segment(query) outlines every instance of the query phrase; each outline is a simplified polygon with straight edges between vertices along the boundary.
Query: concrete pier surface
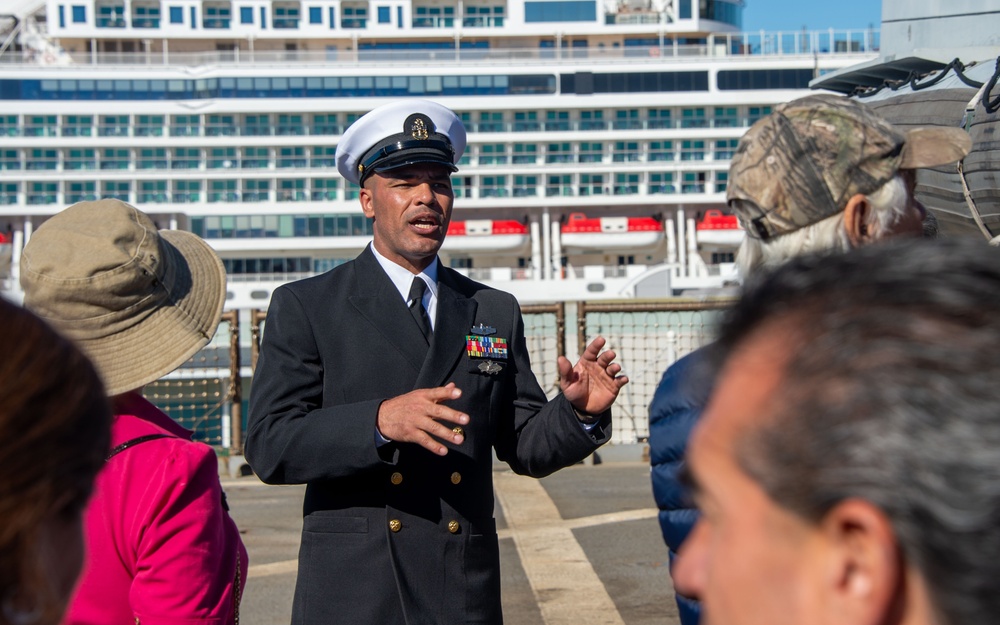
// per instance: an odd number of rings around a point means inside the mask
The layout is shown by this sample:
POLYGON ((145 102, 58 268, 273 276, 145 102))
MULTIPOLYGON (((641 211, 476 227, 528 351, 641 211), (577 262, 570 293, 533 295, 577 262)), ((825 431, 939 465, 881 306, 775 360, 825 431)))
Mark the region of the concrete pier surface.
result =
MULTIPOLYGON (((499 530, 505 623, 516 625, 679 625, 669 577, 667 550, 661 538, 651 493, 648 465, 641 461, 577 465, 540 480, 518 476, 498 464, 494 474, 497 498, 495 513, 499 530)), ((288 625, 290 616, 301 527, 302 486, 267 486, 252 476, 223 479, 231 509, 252 559, 241 611, 241 625, 288 625)))

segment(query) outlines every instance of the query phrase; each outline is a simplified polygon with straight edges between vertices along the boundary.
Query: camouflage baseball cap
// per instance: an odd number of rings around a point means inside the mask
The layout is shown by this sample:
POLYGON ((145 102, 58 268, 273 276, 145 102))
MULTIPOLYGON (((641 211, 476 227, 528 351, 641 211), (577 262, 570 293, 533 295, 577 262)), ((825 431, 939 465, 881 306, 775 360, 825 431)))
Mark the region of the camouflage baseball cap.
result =
POLYGON ((842 96, 819 93, 777 106, 772 114, 756 122, 741 139, 729 170, 727 201, 748 200, 732 207, 750 235, 764 240, 794 231, 840 213, 853 195, 873 193, 889 181, 900 170, 943 165, 961 160, 971 150, 971 139, 961 128, 937 127, 915 128, 905 132, 893 126, 864 104, 842 96))

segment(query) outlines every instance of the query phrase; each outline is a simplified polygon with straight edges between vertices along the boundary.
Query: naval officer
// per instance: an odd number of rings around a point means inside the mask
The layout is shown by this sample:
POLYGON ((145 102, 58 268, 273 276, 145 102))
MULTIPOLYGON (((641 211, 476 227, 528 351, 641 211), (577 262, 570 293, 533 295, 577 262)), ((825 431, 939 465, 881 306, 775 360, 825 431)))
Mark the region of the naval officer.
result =
POLYGON ((575 365, 559 356, 560 394, 548 402, 531 369, 519 305, 513 296, 470 280, 440 263, 437 254, 445 237, 455 197, 450 178, 466 146, 466 131, 454 111, 430 101, 406 100, 376 108, 356 121, 341 138, 335 159, 345 179, 360 185, 361 210, 373 221, 374 241, 355 259, 321 275, 282 286, 272 296, 251 395, 246 457, 259 478, 271 484, 307 484, 292 623, 298 624, 358 623, 388 625, 501 623, 499 555, 495 523, 491 449, 517 473, 539 477, 582 460, 611 437, 610 407, 626 381, 612 351, 601 352, 603 338, 594 339, 575 365))

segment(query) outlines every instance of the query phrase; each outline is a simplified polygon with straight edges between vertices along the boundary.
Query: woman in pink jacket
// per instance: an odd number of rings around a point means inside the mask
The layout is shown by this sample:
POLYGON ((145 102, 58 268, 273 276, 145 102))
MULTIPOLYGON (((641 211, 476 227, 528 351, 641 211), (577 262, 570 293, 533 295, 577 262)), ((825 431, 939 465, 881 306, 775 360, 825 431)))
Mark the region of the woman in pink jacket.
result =
POLYGON ((75 204, 41 224, 25 247, 21 262, 21 279, 26 304, 79 344, 96 365, 111 399, 114 414, 111 447, 86 512, 87 561, 64 622, 71 624, 121 624, 170 625, 194 623, 229 624, 238 621, 239 600, 246 579, 247 555, 235 524, 229 516, 219 481, 216 455, 210 447, 190 440, 191 434, 142 397, 140 388, 174 370, 207 344, 218 327, 225 297, 225 271, 215 252, 197 236, 183 231, 159 231, 148 216, 122 201, 107 199, 75 204))

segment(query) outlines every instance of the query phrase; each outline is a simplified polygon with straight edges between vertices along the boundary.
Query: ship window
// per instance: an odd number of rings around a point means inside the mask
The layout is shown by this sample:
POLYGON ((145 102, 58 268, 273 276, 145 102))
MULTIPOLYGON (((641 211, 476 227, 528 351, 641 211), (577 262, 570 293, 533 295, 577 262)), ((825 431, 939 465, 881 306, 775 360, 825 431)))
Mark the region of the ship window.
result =
POLYGON ((480 189, 480 197, 508 197, 508 192, 506 186, 507 176, 483 176, 480 180, 479 191, 480 189))
POLYGON ((573 161, 572 147, 570 143, 560 143, 556 144, 548 144, 546 158, 546 163, 569 163, 573 161))
POLYGON ((771 114, 772 107, 768 106, 762 107, 748 107, 748 115, 747 124, 751 125, 761 118, 771 114))
POLYGON ((595 21, 597 13, 596 2, 592 0, 570 0, 566 1, 527 1, 524 6, 525 16, 525 22, 529 23, 550 22, 574 22, 595 21))
POLYGON ((582 142, 580 146, 578 158, 578 162, 583 163, 598 163, 602 161, 603 157, 603 143, 594 143, 582 142))
POLYGON ((617 142, 614 144, 613 159, 614 162, 633 162, 639 160, 639 146, 638 142, 617 142))
POLYGON ((537 161, 537 154, 538 146, 535 144, 514 144, 514 149, 513 164, 535 164, 537 161))
POLYGON ((190 180, 177 180, 173 182, 172 201, 175 203, 195 203, 200 201, 201 195, 201 181, 190 180))
POLYGON ((159 180, 155 181, 138 181, 139 190, 137 200, 140 204, 155 203, 165 203, 168 201, 166 180, 159 180))
POLYGON ((305 191, 305 179, 293 179, 291 180, 280 180, 278 192, 277 201, 282 202, 293 202, 306 201, 308 197, 305 191))
POLYGON ((52 182, 31 182, 28 192, 27 201, 28 205, 55 204, 57 200, 58 187, 58 183, 52 182))
POLYGON ((277 164, 278 168, 306 168, 305 148, 301 146, 287 147, 280 148, 280 157, 277 164))
POLYGON ((253 7, 240 7, 240 20, 241 24, 253 24, 253 7))
POLYGON ((775 89, 806 89, 810 80, 814 78, 813 69, 768 69, 766 70, 723 70, 718 72, 717 82, 719 90, 752 90, 775 89))
POLYGON ((536 196, 537 194, 538 176, 528 176, 518 175, 514 177, 514 186, 513 193, 514 197, 523 197, 536 196))
POLYGON ((137 165, 137 169, 166 169, 167 165, 166 148, 144 148, 139 150, 137 165))
MULTIPOLYGON (((118 199, 126 202, 130 202, 131 185, 131 181, 104 181, 102 184, 102 192, 101 197, 118 199)), ((87 200, 92 198, 83 198, 87 200)), ((91 185, 94 183, 88 183, 91 185)))
POLYGON ((172 169, 198 169, 200 166, 200 149, 196 148, 175 148, 172 153, 171 166, 172 169))
MULTIPOLYGON (((315 168, 332 167, 336 167, 335 158, 335 154, 336 148, 333 146, 317 146, 312 149, 312 154, 311 167, 315 168)), ((336 133, 328 133, 332 134, 336 133)))
POLYGON ((100 167, 103 170, 125 170, 129 169, 130 163, 130 151, 127 149, 109 149, 103 150, 100 167))
POLYGON ((578 192, 580 196, 586 196, 608 194, 608 190, 604 185, 604 178, 603 174, 580 174, 580 184, 578 192))
POLYGON ((87 170, 96 169, 97 163, 95 150, 91 149, 70 149, 64 161, 64 169, 69 170, 87 170))
POLYGON ((570 196, 573 194, 572 183, 572 177, 569 175, 548 175, 545 192, 547 197, 560 196, 570 196))
POLYGON ((642 125, 639 119, 639 113, 638 109, 628 109, 626 110, 617 110, 615 116, 616 118, 613 124, 613 129, 641 129, 642 125))
POLYGON ((17 150, 3 149, 5 150, 0 150, 0 170, 20 170, 22 167, 19 151, 17 150))
POLYGON ((639 174, 630 174, 620 173, 616 174, 614 192, 615 195, 632 195, 639 193, 639 174))
POLYGON ((705 184, 707 176, 704 172, 684 172, 682 181, 681 192, 686 194, 689 193, 705 193, 705 184))
POLYGON ((195 115, 176 115, 171 117, 170 136, 198 136, 200 133, 200 127, 199 116, 195 115))
POLYGON ((86 23, 86 6, 74 5, 71 8, 72 15, 72 19, 73 23, 86 23))
POLYGON ((243 149, 242 162, 242 168, 247 169, 266 169, 269 165, 269 149, 265 147, 247 147, 243 149))
POLYGON ((681 153, 681 161, 704 160, 705 156, 705 142, 702 140, 685 140, 682 142, 681 153))
POLYGON ((676 192, 673 182, 674 180, 672 172, 657 172, 649 174, 648 194, 671 194, 676 192))
POLYGON ((592 130, 604 130, 606 126, 603 120, 603 111, 599 110, 582 110, 580 113, 579 129, 587 131, 592 130))
POLYGON ((693 17, 692 12, 692 0, 680 0, 679 5, 679 19, 690 19, 693 17))
POLYGON ((506 148, 505 144, 484 144, 479 147, 479 165, 497 165, 506 164, 508 160, 506 153, 506 148))
POLYGON ((724 193, 726 190, 728 179, 728 172, 722 171, 717 171, 715 174, 715 188, 716 192, 720 193, 724 193))
POLYGON ((715 160, 728 160, 732 158, 738 144, 738 139, 730 139, 726 140, 717 140, 715 143, 715 151, 714 156, 715 160))
POLYGON ((380 6, 377 8, 378 20, 378 24, 387 24, 391 22, 390 7, 384 6, 380 6))
POLYGON ((311 199, 314 201, 325 201, 323 200, 333 201, 337 200, 337 190, 339 186, 338 180, 334 178, 328 179, 312 179, 310 183, 311 187, 311 199))
POLYGON ((82 182, 71 182, 67 183, 66 196, 66 201, 71 204, 77 202, 94 200, 98 199, 96 193, 96 184, 92 181, 86 181, 82 182))

